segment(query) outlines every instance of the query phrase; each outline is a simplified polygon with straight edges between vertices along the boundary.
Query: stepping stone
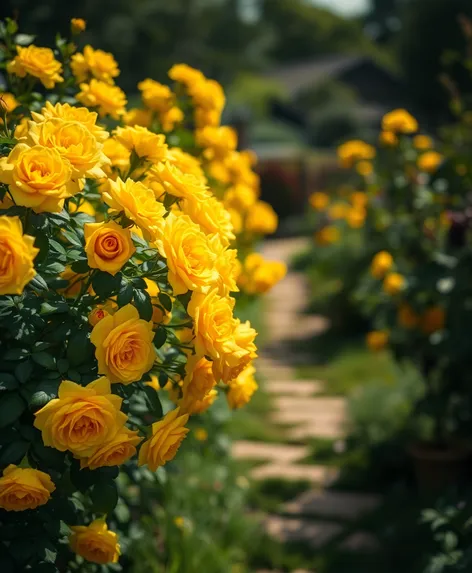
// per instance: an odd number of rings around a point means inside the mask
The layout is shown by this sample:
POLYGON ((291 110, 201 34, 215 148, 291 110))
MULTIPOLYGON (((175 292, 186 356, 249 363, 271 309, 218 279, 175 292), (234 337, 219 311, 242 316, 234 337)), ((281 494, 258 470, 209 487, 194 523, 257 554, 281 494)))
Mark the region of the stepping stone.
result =
POLYGON ((278 409, 284 411, 299 411, 311 413, 314 415, 325 413, 331 416, 344 415, 346 414, 346 399, 343 397, 323 396, 319 397, 314 397, 310 399, 302 398, 295 396, 282 396, 276 399, 275 404, 278 409))
POLYGON ((280 542, 305 542, 314 548, 319 548, 340 534, 343 527, 335 523, 320 521, 314 521, 297 518, 288 518, 280 516, 272 515, 266 519, 265 524, 268 534, 280 542))
POLYGON ((325 485, 333 482, 337 477, 339 473, 338 469, 324 466, 310 465, 294 465, 296 464, 285 465, 278 463, 271 463, 265 465, 259 466, 251 470, 250 474, 253 479, 258 480, 278 479, 290 481, 301 481, 305 480, 314 483, 319 483, 325 485))
POLYGON ((326 439, 339 439, 345 436, 345 420, 327 419, 322 419, 320 420, 311 420, 311 421, 293 428, 288 429, 287 434, 288 438, 292 441, 305 441, 311 439, 321 438, 326 439))
POLYGON ((360 531, 354 533, 349 536, 339 545, 340 549, 347 551, 351 551, 370 552, 376 551, 380 549, 380 545, 378 541, 372 534, 365 532, 360 531))
POLYGON ((349 520, 355 520, 377 508, 382 500, 379 495, 344 492, 323 489, 325 490, 313 490, 307 491, 301 494, 292 501, 284 505, 284 512, 291 514, 323 516, 329 518, 337 518, 349 520))
POLYGON ((295 446, 279 444, 273 444, 262 442, 257 442, 240 440, 233 443, 232 450, 233 456, 238 459, 253 460, 268 460, 280 464, 289 464, 304 458, 308 455, 309 451, 307 446, 295 446))
POLYGON ((287 395, 299 397, 309 397, 324 391, 325 387, 323 382, 316 380, 312 381, 306 380, 297 380, 289 379, 287 380, 267 380, 263 385, 265 391, 279 395, 287 395))

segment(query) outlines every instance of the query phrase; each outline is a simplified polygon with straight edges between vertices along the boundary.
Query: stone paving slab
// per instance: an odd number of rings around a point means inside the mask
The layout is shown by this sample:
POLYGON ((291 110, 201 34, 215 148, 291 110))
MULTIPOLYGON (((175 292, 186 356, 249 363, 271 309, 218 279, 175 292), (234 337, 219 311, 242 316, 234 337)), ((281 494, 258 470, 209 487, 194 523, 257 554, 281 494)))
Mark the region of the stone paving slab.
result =
POLYGON ((309 451, 308 447, 304 446, 295 446, 280 444, 273 444, 271 443, 240 440, 233 443, 232 450, 233 456, 238 459, 255 460, 268 460, 280 464, 289 464, 304 458, 308 455, 309 451))
POLYGON ((294 411, 311 412, 315 415, 322 413, 328 413, 331 415, 336 415, 340 414, 345 416, 346 412, 346 401, 344 397, 325 396, 315 397, 308 399, 295 396, 280 396, 275 400, 275 404, 278 409, 284 411, 294 411))
POLYGON ((340 549, 347 551, 351 551, 370 552, 378 551, 380 549, 380 545, 378 541, 372 534, 365 532, 361 531, 357 531, 349 536, 339 545, 340 549))
POLYGON ((372 511, 378 507, 381 501, 381 497, 377 495, 371 494, 353 493, 330 490, 311 490, 303 493, 298 496, 292 501, 285 504, 283 509, 285 513, 305 515, 309 515, 324 516, 330 518, 339 518, 349 520, 354 520, 358 519, 363 515, 372 511))
POLYGON ((276 394, 280 396, 284 395, 284 394, 295 397, 310 397, 316 394, 324 391, 325 387, 324 383, 318 380, 300 380, 288 379, 286 380, 267 380, 264 385, 264 390, 270 393, 276 394))
POLYGON ((335 440, 343 438, 345 435, 345 420, 341 419, 326 419, 322 420, 314 420, 292 428, 287 429, 287 436, 290 441, 304 441, 318 438, 335 440))
POLYGON ((341 533, 343 527, 338 524, 329 522, 306 520, 298 518, 288 518, 280 516, 272 515, 266 519, 266 528, 269 535, 281 542, 285 542, 294 541, 307 543, 314 548, 319 548, 341 533))
POLYGON ((317 483, 325 485, 333 482, 339 474, 338 469, 325 466, 311 465, 299 465, 293 464, 285 465, 277 463, 271 463, 265 465, 259 466, 251 470, 250 474, 252 478, 257 480, 280 479, 290 481, 305 480, 313 483, 317 483))

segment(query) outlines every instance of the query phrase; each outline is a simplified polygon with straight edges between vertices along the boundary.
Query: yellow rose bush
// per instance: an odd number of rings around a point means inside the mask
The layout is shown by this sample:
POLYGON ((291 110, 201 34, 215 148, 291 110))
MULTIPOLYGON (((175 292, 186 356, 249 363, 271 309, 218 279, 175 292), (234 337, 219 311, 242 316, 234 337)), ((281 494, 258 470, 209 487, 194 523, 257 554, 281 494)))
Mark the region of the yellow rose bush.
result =
MULTIPOLYGON (((261 200, 253 153, 238 150, 235 130, 220 124, 225 98, 221 85, 182 63, 169 70, 170 86, 147 78, 138 84, 143 106, 129 109, 126 95, 119 86, 120 67, 113 55, 88 45, 78 47, 60 36, 53 48, 15 43, 17 27, 10 19, 0 30, 6 88, 1 97, 0 150, 0 318, 2 332, 0 386, 0 515, 5 531, 18 529, 36 544, 30 552, 15 550, 8 532, 3 548, 17 570, 65 570, 84 561, 101 565, 116 564, 127 549, 130 515, 123 516, 123 505, 133 503, 133 494, 164 483, 166 471, 190 432, 191 417, 203 414, 216 402, 237 409, 248 402, 257 387, 253 362, 257 355, 256 330, 234 314, 236 308, 266 292, 286 274, 285 266, 253 254, 257 241, 277 228, 277 216, 269 204, 261 200)), ((69 27, 77 44, 87 23, 75 17, 69 27)), ((153 509, 141 500, 132 517, 153 509)), ((433 315, 427 324, 438 323, 433 315)))

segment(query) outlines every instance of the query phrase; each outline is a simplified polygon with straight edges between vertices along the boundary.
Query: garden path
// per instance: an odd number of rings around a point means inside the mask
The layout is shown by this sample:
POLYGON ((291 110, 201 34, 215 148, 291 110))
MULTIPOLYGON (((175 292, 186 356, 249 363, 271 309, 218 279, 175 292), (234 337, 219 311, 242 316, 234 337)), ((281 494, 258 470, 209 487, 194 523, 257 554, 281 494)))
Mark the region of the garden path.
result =
MULTIPOLYGON (((338 469, 316 462, 316 456, 311 455, 310 442, 317 439, 330 439, 342 445, 348 423, 345 397, 331 396, 322 380, 298 380, 295 364, 300 363, 300 354, 292 352, 294 341, 301 341, 323 332, 328 327, 323 317, 303 314, 309 299, 308 284, 303 274, 289 271, 287 277, 272 289, 266 299, 265 325, 267 329, 266 341, 256 365, 262 380, 263 390, 272 396, 273 406, 270 422, 283 429, 284 442, 279 444, 242 440, 235 442, 233 451, 236 458, 258 462, 251 470, 251 477, 259 482, 274 480, 286 482, 303 481, 310 485, 293 499, 280 505, 277 512, 264 516, 266 530, 270 536, 284 544, 301 543, 317 551, 325 547, 336 547, 343 551, 355 551, 368 552, 376 549, 377 543, 373 536, 357 528, 356 521, 379 507, 380 499, 376 494, 352 493, 329 488, 338 475, 338 469)), ((285 239, 266 242, 263 253, 267 259, 282 260, 289 264, 293 256, 308 246, 305 239, 285 239)), ((301 359, 310 362, 310 356, 302 355, 301 359)))

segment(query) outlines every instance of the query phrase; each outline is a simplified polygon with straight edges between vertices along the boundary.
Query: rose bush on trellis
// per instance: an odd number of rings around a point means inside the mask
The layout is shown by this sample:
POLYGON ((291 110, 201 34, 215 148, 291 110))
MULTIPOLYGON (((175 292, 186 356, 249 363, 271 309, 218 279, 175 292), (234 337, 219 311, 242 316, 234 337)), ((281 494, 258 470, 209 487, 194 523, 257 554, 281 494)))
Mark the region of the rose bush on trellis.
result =
MULTIPOLYGON (((119 556, 126 550, 127 534, 118 537, 116 531, 129 532, 129 511, 124 511, 129 483, 154 483, 186 437, 188 417, 208 409, 220 393, 225 393, 232 408, 246 404, 257 387, 252 362, 256 356, 255 329, 232 315, 236 296, 253 297, 266 291, 285 274, 283 264, 270 262, 251 252, 258 238, 276 229, 278 219, 269 205, 258 199, 258 181, 251 152, 238 151, 235 131, 219 124, 226 97, 220 85, 189 66, 177 64, 168 72, 176 90, 148 78, 138 84, 144 107, 128 109, 126 95, 114 82, 120 71, 112 55, 86 45, 81 52, 69 41, 58 36, 54 50, 35 46, 31 37, 19 33, 12 19, 0 25, 1 63, 8 84, 1 96, 2 116, 0 127, 0 364, 0 468, 0 570, 41 572, 118 567, 119 556), (164 415, 158 389, 164 388, 176 406, 164 415)), ((78 18, 72 21, 72 34, 79 34, 86 24, 78 18)))

